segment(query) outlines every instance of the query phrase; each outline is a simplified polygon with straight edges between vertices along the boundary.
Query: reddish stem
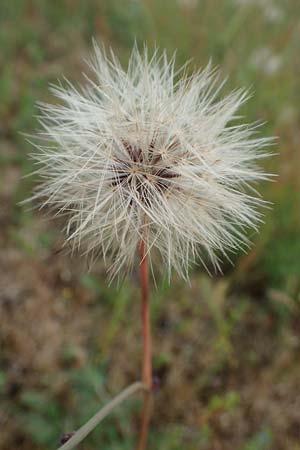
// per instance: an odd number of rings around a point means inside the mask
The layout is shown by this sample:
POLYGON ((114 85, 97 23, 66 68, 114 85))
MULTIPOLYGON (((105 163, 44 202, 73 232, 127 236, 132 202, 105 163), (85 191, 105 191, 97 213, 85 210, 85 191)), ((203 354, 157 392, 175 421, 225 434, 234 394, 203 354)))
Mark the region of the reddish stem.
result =
POLYGON ((149 298, 149 279, 148 260, 146 252, 146 246, 143 240, 140 247, 141 257, 140 270, 142 301, 142 314, 143 336, 143 367, 142 380, 148 389, 151 390, 152 386, 152 373, 151 350, 151 336, 150 321, 149 298))
POLYGON ((140 276, 141 282, 142 316, 143 338, 143 357, 142 376, 142 380, 147 389, 144 395, 144 404, 142 416, 142 421, 139 441, 137 449, 140 450, 145 450, 147 442, 151 412, 151 401, 152 379, 151 340, 150 318, 149 301, 149 271, 147 253, 146 245, 143 239, 140 246, 140 276))

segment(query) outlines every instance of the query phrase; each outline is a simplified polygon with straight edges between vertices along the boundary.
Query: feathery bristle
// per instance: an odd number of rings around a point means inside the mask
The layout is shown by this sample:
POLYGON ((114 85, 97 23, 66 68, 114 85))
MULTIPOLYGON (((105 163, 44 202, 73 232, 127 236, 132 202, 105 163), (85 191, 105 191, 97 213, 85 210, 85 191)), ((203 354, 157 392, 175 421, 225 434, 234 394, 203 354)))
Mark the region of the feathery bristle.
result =
POLYGON ((256 228, 262 217, 256 208, 264 203, 253 188, 253 183, 270 178, 257 165, 258 160, 270 155, 264 150, 272 139, 256 137, 257 125, 232 125, 237 110, 248 97, 247 91, 238 90, 217 101, 223 83, 218 83, 218 74, 210 66, 188 77, 185 73, 175 72, 175 57, 168 59, 164 51, 161 55, 157 51, 150 57, 146 48, 142 54, 134 47, 127 70, 123 69, 113 53, 109 57, 95 44, 95 54, 91 64, 96 80, 87 79, 85 86, 77 89, 71 84, 52 87, 52 92, 61 102, 56 105, 40 104, 42 131, 36 144, 37 151, 34 155, 42 181, 34 197, 42 199, 44 206, 53 206, 57 212, 70 214, 67 225, 68 239, 77 247, 82 247, 93 258, 100 253, 108 262, 111 275, 119 274, 131 268, 141 239, 145 240, 150 258, 155 250, 162 258, 163 266, 170 276, 172 267, 185 277, 191 263, 207 254, 215 266, 219 268, 219 256, 226 255, 229 251, 249 245, 244 228, 256 228))

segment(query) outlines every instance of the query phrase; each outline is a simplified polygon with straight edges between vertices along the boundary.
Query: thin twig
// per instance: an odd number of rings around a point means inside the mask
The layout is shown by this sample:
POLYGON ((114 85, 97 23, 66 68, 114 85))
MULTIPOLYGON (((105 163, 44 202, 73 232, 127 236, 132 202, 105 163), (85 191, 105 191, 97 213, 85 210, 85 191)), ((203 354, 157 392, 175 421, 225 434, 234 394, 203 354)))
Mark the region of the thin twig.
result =
POLYGON ((58 450, 71 450, 83 440, 102 420, 110 414, 110 412, 125 400, 132 395, 137 392, 142 390, 146 390, 144 383, 140 382, 135 382, 126 388, 106 405, 102 408, 86 423, 78 430, 75 433, 66 443, 61 446, 58 450))

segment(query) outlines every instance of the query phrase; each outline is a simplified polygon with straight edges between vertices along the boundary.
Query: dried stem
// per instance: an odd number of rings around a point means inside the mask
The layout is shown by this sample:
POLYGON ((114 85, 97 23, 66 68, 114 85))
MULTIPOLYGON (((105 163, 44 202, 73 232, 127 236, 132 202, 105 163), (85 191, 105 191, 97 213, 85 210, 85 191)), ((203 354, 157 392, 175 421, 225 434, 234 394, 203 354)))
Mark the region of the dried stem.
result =
POLYGON ((61 446, 58 450, 71 450, 81 442, 100 422, 112 412, 112 410, 120 404, 129 397, 135 393, 142 390, 146 390, 144 383, 140 382, 136 382, 129 386, 120 393, 106 405, 102 408, 70 438, 66 443, 61 446))
POLYGON ((151 396, 152 386, 152 369, 151 346, 150 312, 149 305, 149 273, 148 262, 146 245, 143 239, 140 246, 140 256, 141 260, 140 265, 140 271, 142 302, 142 315, 143 337, 143 357, 142 380, 147 389, 144 393, 144 403, 142 415, 142 420, 140 433, 137 450, 145 450, 147 442, 151 412, 151 406, 152 400, 151 396))

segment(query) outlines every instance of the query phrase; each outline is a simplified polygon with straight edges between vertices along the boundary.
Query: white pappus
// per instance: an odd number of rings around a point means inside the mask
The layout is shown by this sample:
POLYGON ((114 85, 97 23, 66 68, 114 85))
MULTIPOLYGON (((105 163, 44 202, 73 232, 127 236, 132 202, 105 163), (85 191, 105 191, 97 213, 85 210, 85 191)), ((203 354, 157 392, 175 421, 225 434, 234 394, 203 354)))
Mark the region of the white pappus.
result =
POLYGON ((161 259, 161 267, 170 275, 172 268, 186 277, 190 264, 197 260, 204 262, 209 258, 218 269, 221 257, 238 248, 247 246, 246 227, 256 228, 262 218, 258 206, 264 203, 253 187, 256 182, 270 177, 257 164, 260 159, 270 155, 265 149, 272 139, 257 137, 258 124, 235 124, 236 112, 249 95, 245 90, 238 90, 220 99, 220 90, 224 83, 219 82, 218 72, 209 66, 188 76, 186 69, 175 71, 175 57, 168 58, 165 52, 154 51, 150 56, 146 46, 141 53, 135 45, 126 70, 111 51, 109 55, 95 44, 94 55, 90 62, 94 76, 86 76, 85 85, 76 88, 69 82, 50 88, 59 100, 57 104, 40 104, 40 121, 42 128, 35 143, 36 150, 33 155, 41 180, 33 197, 41 200, 43 206, 53 206, 57 213, 67 213, 67 238, 76 247, 82 248, 93 259, 100 254, 104 257, 111 275, 122 274, 132 267, 140 242, 144 239, 150 259, 156 253, 161 259))

